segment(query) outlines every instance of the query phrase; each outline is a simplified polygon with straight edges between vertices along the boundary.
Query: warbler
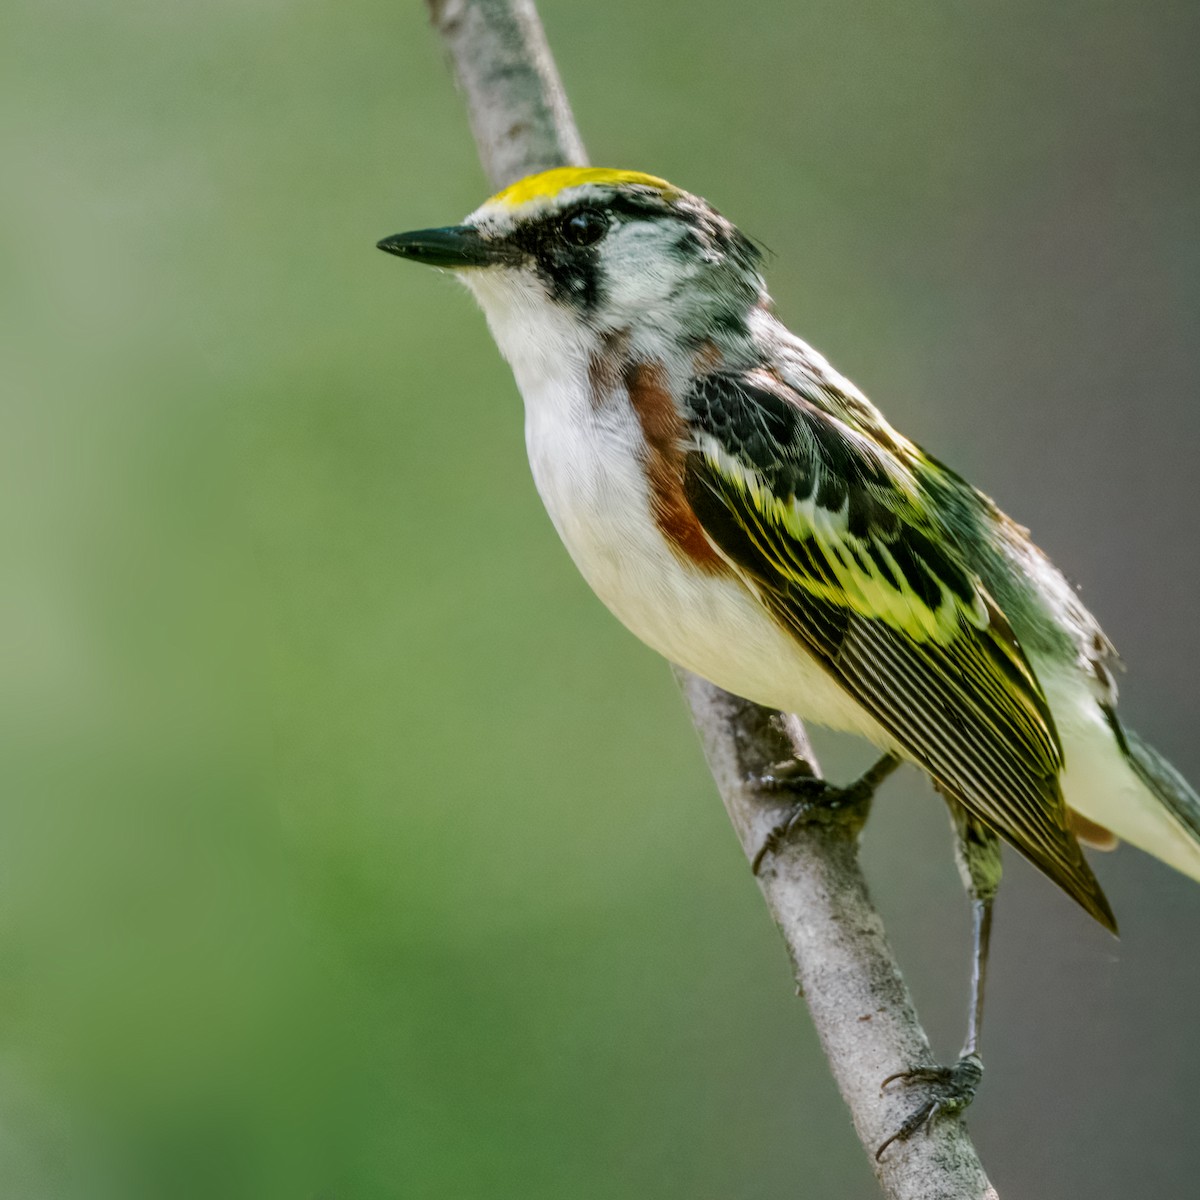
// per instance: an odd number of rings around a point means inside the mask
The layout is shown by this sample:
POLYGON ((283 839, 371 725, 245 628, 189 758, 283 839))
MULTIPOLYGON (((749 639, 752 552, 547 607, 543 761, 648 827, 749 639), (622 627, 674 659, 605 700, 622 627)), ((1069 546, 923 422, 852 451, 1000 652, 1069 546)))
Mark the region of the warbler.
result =
POLYGON ((956 1068, 906 1073, 909 1080, 943 1085, 897 1135, 906 1136, 934 1113, 966 1104, 979 1078, 978 1039, 991 908, 1000 877, 999 838, 1006 840, 1115 934, 1114 914, 1080 848, 1079 836, 1101 845, 1124 839, 1200 881, 1200 800, 1180 774, 1117 718, 1116 651, 1069 584, 1023 529, 956 473, 891 427, 858 389, 777 318, 765 287, 758 246, 704 200, 652 175, 620 170, 564 167, 525 178, 489 199, 460 225, 394 235, 378 243, 388 253, 454 271, 478 301, 524 398, 527 449, 537 489, 566 548, 595 593, 632 632, 668 659, 739 696, 863 738, 925 771, 952 807, 964 880, 975 905, 975 985, 968 1042, 956 1068))

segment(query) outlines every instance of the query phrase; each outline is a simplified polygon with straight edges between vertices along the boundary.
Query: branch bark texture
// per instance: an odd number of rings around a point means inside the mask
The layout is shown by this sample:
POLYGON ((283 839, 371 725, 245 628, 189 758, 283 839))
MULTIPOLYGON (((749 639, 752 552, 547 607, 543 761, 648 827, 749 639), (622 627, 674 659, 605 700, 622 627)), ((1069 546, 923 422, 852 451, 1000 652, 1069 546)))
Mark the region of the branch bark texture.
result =
MULTIPOLYGON (((877 1163, 874 1151, 910 1113, 916 1098, 903 1092, 881 1094, 879 1082, 893 1073, 934 1063, 931 1051, 858 864, 858 839, 866 809, 863 805, 826 813, 797 827, 783 846, 765 858, 758 883, 790 952, 799 985, 840 1090, 883 1192, 890 1200, 997 1200, 961 1120, 940 1120, 905 1143, 894 1143, 877 1163)), ((586 154, 532 0, 426 0, 432 20, 447 49, 466 104, 481 161, 493 187, 500 188, 528 174, 557 166, 586 164, 586 154)), ((814 776, 820 772, 800 722, 736 697, 678 668, 676 673, 727 811, 749 861, 787 812, 787 801, 754 782, 789 759, 814 776)))

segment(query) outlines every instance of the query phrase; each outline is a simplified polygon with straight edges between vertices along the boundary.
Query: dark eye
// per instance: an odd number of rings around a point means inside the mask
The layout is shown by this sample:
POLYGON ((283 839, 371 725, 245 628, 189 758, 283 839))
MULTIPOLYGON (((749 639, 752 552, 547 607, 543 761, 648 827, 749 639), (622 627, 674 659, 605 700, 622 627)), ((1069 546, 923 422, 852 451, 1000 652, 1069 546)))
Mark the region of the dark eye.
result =
POLYGON ((561 222, 560 233, 564 241, 573 246, 582 247, 591 245, 599 241, 607 231, 609 226, 609 218, 605 212, 592 208, 584 208, 567 215, 561 222))

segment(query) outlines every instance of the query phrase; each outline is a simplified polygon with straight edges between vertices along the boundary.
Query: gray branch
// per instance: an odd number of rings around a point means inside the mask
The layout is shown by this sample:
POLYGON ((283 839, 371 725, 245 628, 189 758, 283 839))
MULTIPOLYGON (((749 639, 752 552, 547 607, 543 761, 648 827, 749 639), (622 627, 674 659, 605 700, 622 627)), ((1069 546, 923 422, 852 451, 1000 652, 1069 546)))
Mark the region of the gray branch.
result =
MULTIPOLYGON (((907 1117, 916 1099, 902 1090, 881 1095, 880 1082, 893 1073, 934 1063, 931 1050, 867 889, 858 861, 858 839, 867 806, 865 802, 838 810, 822 810, 821 817, 798 826, 783 845, 765 858, 758 882, 790 952, 799 985, 844 1100, 885 1195, 896 1200, 996 1200, 962 1120, 942 1119, 904 1143, 894 1143, 878 1162, 874 1151, 907 1117)), ((585 164, 586 155, 532 0, 427 0, 433 22, 447 49, 465 99, 480 158, 492 185, 499 188, 527 174, 557 166, 585 164)), ((786 800, 755 782, 782 762, 797 759, 798 770, 818 777, 818 768, 800 722, 738 698, 685 671, 676 671, 722 799, 749 861, 787 812, 786 800)))
POLYGON ((489 180, 496 189, 532 173, 566 165, 585 165, 588 159, 533 0, 427 0, 434 24, 449 52, 459 86, 463 92, 479 156, 489 180))

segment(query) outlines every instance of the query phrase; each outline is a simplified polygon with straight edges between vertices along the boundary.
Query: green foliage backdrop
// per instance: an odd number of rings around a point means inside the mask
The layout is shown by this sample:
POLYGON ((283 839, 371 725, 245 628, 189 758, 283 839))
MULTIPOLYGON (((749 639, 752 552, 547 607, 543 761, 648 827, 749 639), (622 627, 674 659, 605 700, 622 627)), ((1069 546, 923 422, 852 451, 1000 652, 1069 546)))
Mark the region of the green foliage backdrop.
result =
MULTIPOLYGON (((593 601, 556 542, 526 473, 518 396, 465 293, 373 250, 382 234, 459 218, 485 194, 463 115, 418 2, 9 0, 0 12, 0 765, 0 1193, 15 1200, 283 1200, 872 1197, 874 1188, 788 978, 787 965, 706 776, 668 672, 593 601)), ((782 313, 882 404, 894 422, 994 492, 1077 580, 1131 663, 1126 712, 1195 778, 1200 561, 1195 533, 1200 293, 1198 10, 1187 3, 729 4, 543 1, 543 14, 594 160, 658 172, 706 195, 776 252, 770 275, 782 313)), ((1117 945, 1017 862, 1000 905, 986 1045, 990 1072, 971 1122, 1002 1195, 1189 1195, 1200 1164, 1194 1130, 1198 888, 1129 850, 1097 865, 1126 935, 1117 945)), ((939 1050, 957 1049, 965 1001, 966 929, 944 815, 919 779, 906 775, 882 795, 866 841, 868 870, 939 1050)), ((843 777, 866 759, 862 748, 822 740, 825 762, 843 777)))

